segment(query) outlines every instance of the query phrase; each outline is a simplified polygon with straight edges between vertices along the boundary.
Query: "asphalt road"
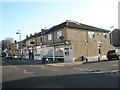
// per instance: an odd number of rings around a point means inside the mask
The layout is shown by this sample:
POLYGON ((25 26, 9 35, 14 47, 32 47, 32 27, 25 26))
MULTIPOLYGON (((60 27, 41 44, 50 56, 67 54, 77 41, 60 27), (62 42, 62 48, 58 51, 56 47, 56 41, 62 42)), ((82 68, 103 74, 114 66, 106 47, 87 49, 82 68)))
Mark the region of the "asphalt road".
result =
POLYGON ((34 62, 30 61, 30 62, 22 60, 3 60, 2 73, 2 88, 118 88, 118 77, 104 74, 102 73, 112 70, 117 70, 118 68, 118 60, 114 61, 109 61, 93 63, 89 63, 80 65, 62 65, 62 66, 55 64, 57 65, 43 65, 39 63, 39 61, 34 62), (111 67, 109 66, 112 65, 111 67), (101 73, 98 73, 99 72, 101 73))

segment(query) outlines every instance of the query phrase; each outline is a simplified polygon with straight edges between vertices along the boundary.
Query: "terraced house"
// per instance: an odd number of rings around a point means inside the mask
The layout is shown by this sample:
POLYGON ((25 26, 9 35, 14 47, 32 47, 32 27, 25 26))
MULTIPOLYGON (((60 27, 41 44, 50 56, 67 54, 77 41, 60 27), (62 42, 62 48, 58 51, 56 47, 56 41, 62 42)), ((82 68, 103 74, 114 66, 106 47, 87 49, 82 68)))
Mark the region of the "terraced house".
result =
POLYGON ((24 54, 25 58, 29 58, 42 60, 40 59, 43 57, 49 60, 50 61, 57 61, 72 62, 81 60, 85 60, 84 59, 89 61, 94 60, 106 59, 106 55, 107 51, 113 48, 111 44, 110 46, 110 39, 109 30, 98 28, 92 26, 79 23, 75 21, 68 20, 64 22, 51 28, 46 30, 42 30, 41 32, 29 37, 25 39, 26 43, 26 47, 24 47, 24 54))

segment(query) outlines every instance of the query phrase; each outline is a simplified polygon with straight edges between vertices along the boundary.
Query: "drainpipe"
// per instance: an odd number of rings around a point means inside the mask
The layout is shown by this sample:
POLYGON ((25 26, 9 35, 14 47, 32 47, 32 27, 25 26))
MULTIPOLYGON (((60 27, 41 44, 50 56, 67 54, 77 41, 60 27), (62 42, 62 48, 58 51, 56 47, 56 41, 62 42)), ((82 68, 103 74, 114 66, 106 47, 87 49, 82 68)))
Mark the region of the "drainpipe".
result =
POLYGON ((55 46, 53 46, 53 61, 55 61, 55 46))
POLYGON ((88 62, 88 46, 87 48, 88 42, 88 31, 86 29, 86 40, 85 44, 86 48, 86 62, 88 62))
MULTIPOLYGON (((53 61, 55 61, 55 46, 53 46, 53 61)), ((53 40, 53 44, 54 42, 54 30, 52 36, 53 36, 52 38, 53 40)))

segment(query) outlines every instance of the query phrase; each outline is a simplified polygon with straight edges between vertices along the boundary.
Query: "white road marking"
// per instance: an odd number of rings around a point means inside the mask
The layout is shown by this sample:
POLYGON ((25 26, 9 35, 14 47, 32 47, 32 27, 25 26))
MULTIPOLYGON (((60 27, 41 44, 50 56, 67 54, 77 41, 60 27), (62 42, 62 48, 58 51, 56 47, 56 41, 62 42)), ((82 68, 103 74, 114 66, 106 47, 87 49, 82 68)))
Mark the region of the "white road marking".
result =
POLYGON ((79 69, 77 68, 72 68, 75 69, 79 69))
POLYGON ((60 71, 58 69, 54 69, 51 71, 60 71))
POLYGON ((53 64, 47 64, 50 66, 65 66, 65 65, 53 64))
POLYGON ((41 66, 42 70, 43 69, 54 71, 60 71, 58 69, 48 68, 43 67, 45 66, 41 66))
POLYGON ((24 70, 24 74, 33 74, 33 72, 30 72, 25 69, 24 70))
POLYGON ((72 68, 74 69, 83 70, 86 70, 79 67, 76 68, 72 68))
POLYGON ((41 68, 43 69, 46 68, 42 66, 41 68))
POLYGON ((26 72, 26 68, 24 71, 24 75, 26 72))

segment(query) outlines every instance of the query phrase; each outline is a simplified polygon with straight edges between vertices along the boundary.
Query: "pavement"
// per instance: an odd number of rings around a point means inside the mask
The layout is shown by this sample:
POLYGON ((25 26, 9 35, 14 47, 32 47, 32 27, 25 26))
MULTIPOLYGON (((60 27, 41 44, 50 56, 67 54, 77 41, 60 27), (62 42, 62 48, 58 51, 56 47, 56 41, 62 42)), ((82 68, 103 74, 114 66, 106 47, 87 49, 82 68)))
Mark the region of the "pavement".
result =
POLYGON ((120 71, 118 67, 119 64, 117 63, 120 63, 120 60, 103 60, 99 61, 87 62, 71 62, 61 63, 47 64, 45 65, 54 66, 77 66, 79 67, 73 69, 79 69, 83 70, 87 72, 98 73, 104 74, 109 76, 120 77, 120 71))

